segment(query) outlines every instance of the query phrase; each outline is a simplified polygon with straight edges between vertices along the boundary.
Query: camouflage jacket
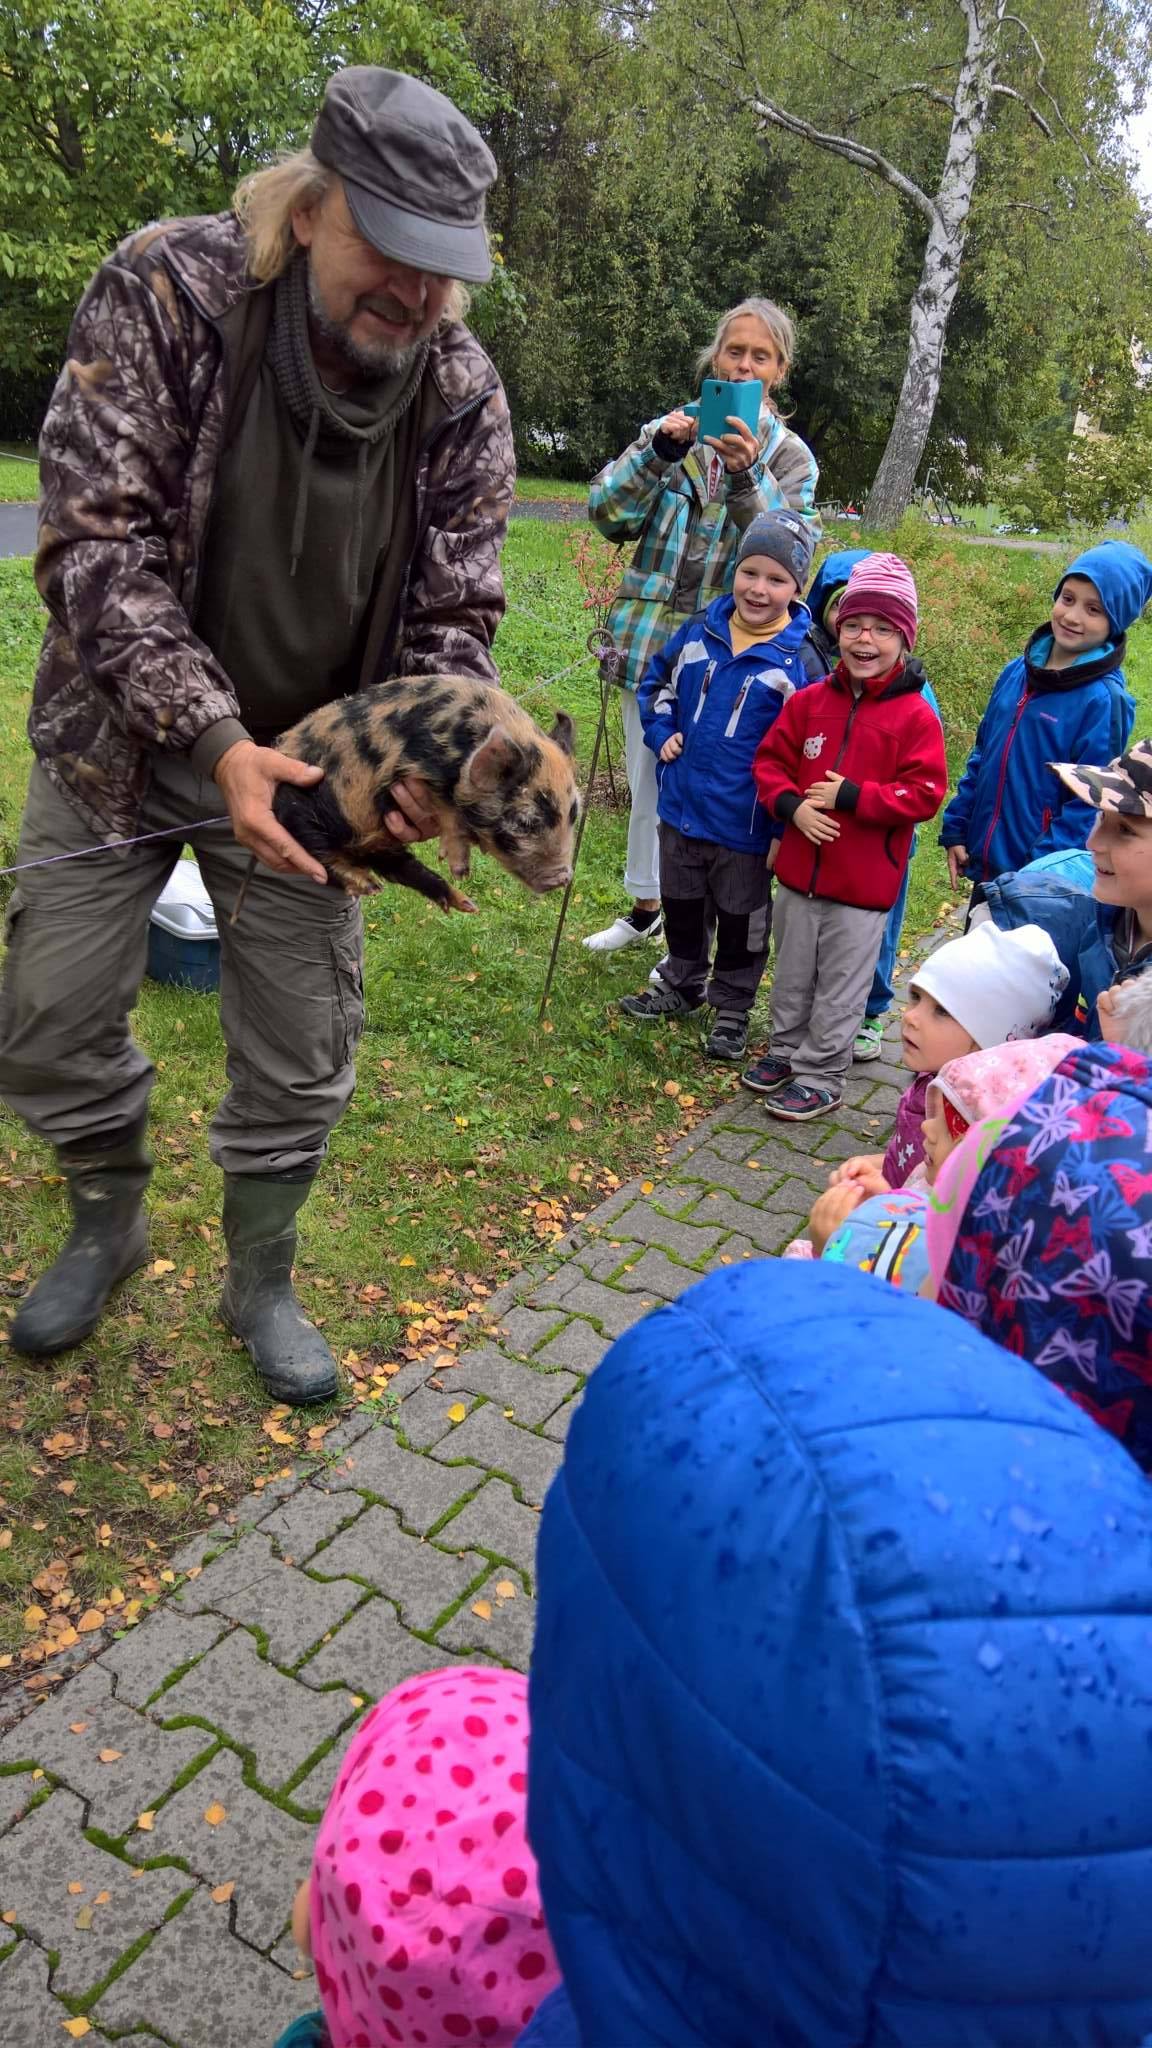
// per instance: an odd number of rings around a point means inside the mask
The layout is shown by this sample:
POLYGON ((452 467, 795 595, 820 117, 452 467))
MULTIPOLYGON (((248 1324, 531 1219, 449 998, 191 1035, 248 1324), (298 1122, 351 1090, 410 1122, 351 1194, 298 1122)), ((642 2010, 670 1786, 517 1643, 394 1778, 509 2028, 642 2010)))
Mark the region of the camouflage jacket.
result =
MULTIPOLYGON (((244 234, 230 215, 163 222, 127 238, 97 272, 79 306, 41 437, 41 509, 36 581, 50 614, 36 676, 28 733, 40 764, 104 839, 132 834, 155 751, 189 754, 213 725, 239 715, 229 678, 191 626, 218 457, 267 336, 272 291, 254 286, 246 268, 244 234)), ((495 681, 490 644, 505 607, 500 558, 516 476, 507 401, 492 363, 466 327, 452 322, 432 338, 422 392, 422 431, 415 478, 417 539, 387 619, 373 620, 374 674, 447 671, 495 681)))

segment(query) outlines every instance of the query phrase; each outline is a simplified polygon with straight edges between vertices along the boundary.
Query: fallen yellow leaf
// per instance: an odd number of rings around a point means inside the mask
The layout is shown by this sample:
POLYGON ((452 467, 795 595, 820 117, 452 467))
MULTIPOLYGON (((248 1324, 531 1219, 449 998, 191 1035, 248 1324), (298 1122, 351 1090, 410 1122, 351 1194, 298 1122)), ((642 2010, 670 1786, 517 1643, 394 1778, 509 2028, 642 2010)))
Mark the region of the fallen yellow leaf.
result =
POLYGON ((77 1915, 74 1924, 75 1928, 79 1931, 90 1931, 93 1923, 93 1909, 90 1905, 82 1908, 77 1915))
POLYGON ((15 1909, 10 1909, 0 1914, 0 1921, 7 1925, 14 1925, 17 1919, 17 1915, 15 1909))
POLYGON ((69 1894, 74 1896, 82 1894, 85 1888, 84 1884, 79 1881, 70 1881, 67 1887, 69 1894))
POLYGON ((104 1615, 96 1608, 90 1608, 81 1615, 75 1625, 77 1632, 81 1634, 92 1632, 102 1627, 105 1619, 104 1615))
POLYGON ((175 1265, 173 1261, 157 1257, 150 1266, 150 1270, 154 1275, 159 1276, 175 1271, 175 1265))
POLYGON ((80 1735, 87 1732, 88 1726, 86 1722, 81 1721, 70 1725, 68 1731, 76 1735, 80 1735))
POLYGON ((214 1802, 204 1811, 203 1818, 208 1825, 215 1827, 222 1823, 227 1817, 227 1811, 219 1802, 214 1802))
POLYGON ((415 1258, 409 1254, 403 1254, 398 1262, 399 1266, 404 1267, 414 1267, 416 1263, 415 1258))
POLYGON ((468 1411, 464 1403, 459 1401, 452 1404, 447 1411, 447 1417, 454 1424, 462 1422, 465 1418, 468 1411))
POLYGON ((110 1764, 121 1759, 123 1752, 111 1748, 102 1750, 98 1753, 99 1761, 104 1764, 110 1764))
POLYGON ((136 1825, 138 1830, 149 1832, 153 1830, 155 1819, 155 1810, 148 1810, 137 1816, 136 1825))
POLYGON ((649 1180, 641 1182, 641 1190, 642 1194, 647 1195, 652 1193, 654 1188, 654 1183, 649 1180))
POLYGON ((672 1079, 663 1083, 663 1091, 666 1096, 674 1098, 680 1094, 680 1084, 672 1079))
POLYGON ((47 1618, 46 1610, 37 1605, 31 1605, 23 1611, 23 1627, 30 1632, 34 1632, 40 1628, 47 1618))
POLYGON ((91 2031, 91 2022, 85 2017, 75 2017, 61 2022, 64 2031, 73 2039, 82 2039, 91 2031))
POLYGON ((496 1583, 494 1590, 499 1599, 504 1600, 516 1597, 517 1591, 516 1585, 509 1580, 505 1579, 496 1583))
POLYGON ((112 1897, 112 1893, 106 1890, 98 1893, 95 1897, 93 1903, 98 1906, 110 1904, 112 1897))
POLYGON ((492 1610, 491 1604, 485 1600, 479 1600, 472 1604, 471 1612, 484 1621, 491 1620, 492 1610))
POLYGON ((232 1897, 236 1886, 232 1880, 214 1888, 211 1893, 212 1901, 218 1904, 227 1903, 232 1897))

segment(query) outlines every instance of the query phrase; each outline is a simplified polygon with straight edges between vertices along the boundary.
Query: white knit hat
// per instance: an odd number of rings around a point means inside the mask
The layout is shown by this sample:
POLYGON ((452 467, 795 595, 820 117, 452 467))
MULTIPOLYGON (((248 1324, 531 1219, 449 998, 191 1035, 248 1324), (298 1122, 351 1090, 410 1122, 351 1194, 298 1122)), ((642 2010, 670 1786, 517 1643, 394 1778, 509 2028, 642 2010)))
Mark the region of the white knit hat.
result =
POLYGON ((917 969, 911 985, 931 995, 982 1049, 1036 1035, 1047 1027, 1069 978, 1049 935, 1033 923, 1006 932, 988 921, 936 949, 917 969))

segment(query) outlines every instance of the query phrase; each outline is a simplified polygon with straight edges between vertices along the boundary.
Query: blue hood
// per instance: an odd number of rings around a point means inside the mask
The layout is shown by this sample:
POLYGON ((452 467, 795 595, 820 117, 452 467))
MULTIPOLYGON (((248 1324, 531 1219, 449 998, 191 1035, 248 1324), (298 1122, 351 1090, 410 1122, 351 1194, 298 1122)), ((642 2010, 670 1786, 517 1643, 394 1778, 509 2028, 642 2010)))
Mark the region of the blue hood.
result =
POLYGON ((1152 594, 1152 564, 1138 548, 1125 541, 1109 541, 1098 544, 1075 559, 1063 572, 1054 597, 1070 575, 1077 575, 1090 580, 1100 592, 1114 635, 1124 635, 1141 615, 1152 594))
POLYGON ((946 1311, 847 1269, 765 1259, 712 1276, 628 1332, 592 1376, 544 1511, 539 1550, 539 1617, 531 1683, 529 1829, 566 1988, 550 2039, 595 2048, 1022 2048, 1136 2043, 1152 2028, 1146 1909, 1152 1890, 1152 1669, 1152 1492, 1126 1453, 1032 1369, 946 1311))
POLYGON ((822 625, 824 608, 836 591, 844 587, 854 566, 873 552, 867 549, 847 549, 834 551, 825 557, 818 568, 806 595, 805 601, 817 626, 822 625))

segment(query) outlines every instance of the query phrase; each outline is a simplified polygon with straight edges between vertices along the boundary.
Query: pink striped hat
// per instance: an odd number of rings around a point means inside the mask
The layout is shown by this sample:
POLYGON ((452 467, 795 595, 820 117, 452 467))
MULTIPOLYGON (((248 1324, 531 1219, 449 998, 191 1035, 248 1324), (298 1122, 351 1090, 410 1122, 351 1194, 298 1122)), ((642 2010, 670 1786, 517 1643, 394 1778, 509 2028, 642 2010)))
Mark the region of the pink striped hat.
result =
POLYGON ((839 606, 838 625, 854 615, 873 614, 886 620, 902 634, 910 652, 915 646, 918 628, 918 597, 911 570, 902 559, 890 553, 877 552, 867 556, 853 567, 839 606))

